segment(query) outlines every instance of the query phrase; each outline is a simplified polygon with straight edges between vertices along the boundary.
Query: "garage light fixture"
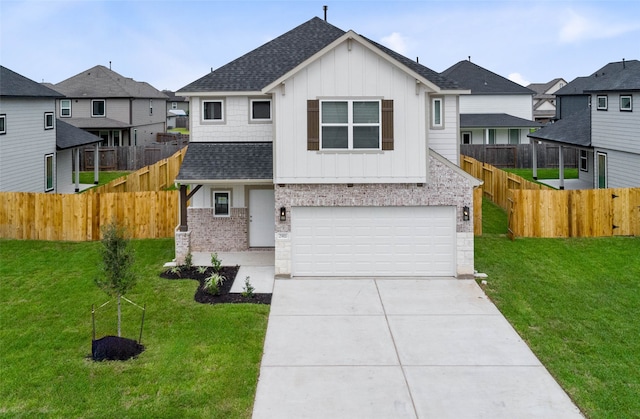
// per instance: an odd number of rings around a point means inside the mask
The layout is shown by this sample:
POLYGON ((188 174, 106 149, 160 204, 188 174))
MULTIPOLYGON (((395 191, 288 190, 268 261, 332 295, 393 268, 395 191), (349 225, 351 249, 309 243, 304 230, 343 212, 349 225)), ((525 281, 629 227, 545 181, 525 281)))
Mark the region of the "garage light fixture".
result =
POLYGON ((470 217, 469 208, 468 206, 464 206, 463 209, 462 216, 463 214, 463 221, 469 221, 470 217))
POLYGON ((286 221, 286 209, 285 207, 281 207, 280 210, 280 221, 286 221))

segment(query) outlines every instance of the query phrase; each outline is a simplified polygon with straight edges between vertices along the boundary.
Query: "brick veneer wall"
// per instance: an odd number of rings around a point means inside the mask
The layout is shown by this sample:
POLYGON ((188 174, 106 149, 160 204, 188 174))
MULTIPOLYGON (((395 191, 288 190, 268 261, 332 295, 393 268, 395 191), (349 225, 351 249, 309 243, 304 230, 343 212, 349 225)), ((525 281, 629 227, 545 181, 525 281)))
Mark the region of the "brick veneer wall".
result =
POLYGON ((233 251, 243 251, 248 249, 248 231, 247 214, 248 212, 246 208, 231 208, 231 213, 230 217, 214 217, 213 212, 213 208, 193 208, 189 207, 187 211, 187 222, 191 233, 190 242, 190 249, 192 252, 233 251))

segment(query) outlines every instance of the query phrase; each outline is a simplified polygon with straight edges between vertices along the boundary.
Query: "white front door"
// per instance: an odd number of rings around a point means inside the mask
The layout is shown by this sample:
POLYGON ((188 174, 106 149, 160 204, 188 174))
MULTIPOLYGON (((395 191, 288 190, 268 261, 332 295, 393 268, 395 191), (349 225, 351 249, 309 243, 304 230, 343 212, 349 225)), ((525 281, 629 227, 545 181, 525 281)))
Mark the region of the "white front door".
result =
POLYGON ((250 247, 275 247, 275 198, 273 189, 250 189, 249 194, 249 243, 250 247))

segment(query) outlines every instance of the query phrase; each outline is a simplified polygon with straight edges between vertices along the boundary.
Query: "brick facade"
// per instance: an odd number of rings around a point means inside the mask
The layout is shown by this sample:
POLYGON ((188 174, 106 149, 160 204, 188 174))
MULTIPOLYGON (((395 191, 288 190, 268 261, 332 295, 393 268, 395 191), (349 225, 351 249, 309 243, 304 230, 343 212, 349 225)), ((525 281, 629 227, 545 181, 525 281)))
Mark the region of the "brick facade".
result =
POLYGON ((247 208, 231 208, 231 213, 229 217, 214 217, 213 212, 213 208, 193 208, 189 207, 187 211, 187 222, 191 233, 190 248, 192 252, 233 251, 241 251, 248 250, 248 229, 247 216, 248 212, 247 208))

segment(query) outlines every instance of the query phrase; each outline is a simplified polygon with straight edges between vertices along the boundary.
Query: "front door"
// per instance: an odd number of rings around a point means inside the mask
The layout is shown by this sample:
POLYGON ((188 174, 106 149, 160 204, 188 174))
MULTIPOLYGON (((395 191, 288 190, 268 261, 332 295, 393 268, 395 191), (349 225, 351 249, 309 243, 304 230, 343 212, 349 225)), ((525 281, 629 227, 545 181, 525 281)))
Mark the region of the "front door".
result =
POLYGON ((250 247, 275 247, 275 198, 273 189, 251 189, 249 192, 249 243, 250 247))
POLYGON ((597 153, 597 168, 598 184, 598 188, 607 188, 607 155, 603 153, 597 153))

